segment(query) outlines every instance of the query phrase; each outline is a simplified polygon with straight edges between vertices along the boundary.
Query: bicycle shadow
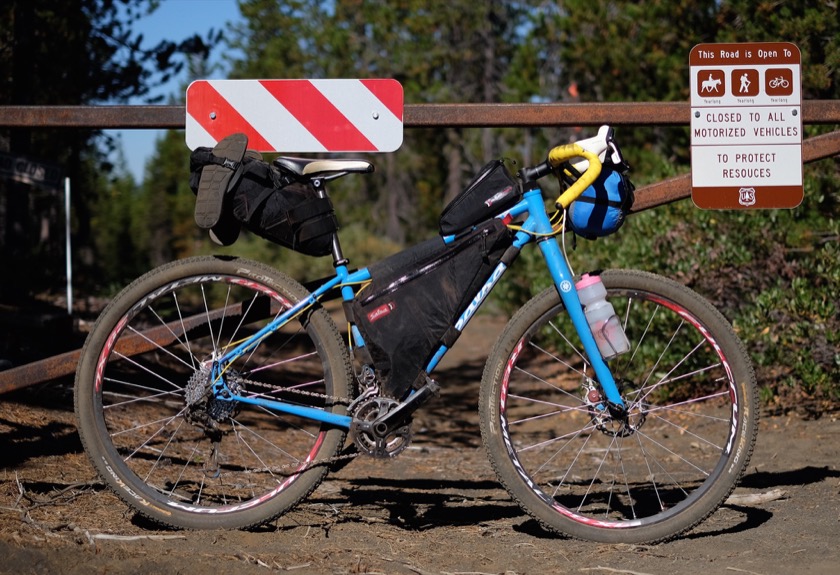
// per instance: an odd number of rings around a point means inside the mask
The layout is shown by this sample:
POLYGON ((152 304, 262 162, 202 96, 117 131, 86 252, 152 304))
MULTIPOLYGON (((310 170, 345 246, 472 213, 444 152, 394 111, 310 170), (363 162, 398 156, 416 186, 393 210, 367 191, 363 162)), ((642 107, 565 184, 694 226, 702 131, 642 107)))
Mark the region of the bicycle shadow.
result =
POLYGON ((306 500, 299 509, 290 513, 298 515, 292 524, 271 524, 256 529, 260 531, 284 531, 304 525, 328 530, 336 524, 361 524, 382 523, 410 532, 421 532, 443 528, 474 526, 481 528, 502 520, 512 520, 525 516, 521 509, 510 499, 497 482, 492 480, 436 479, 390 479, 378 478, 351 478, 336 492, 321 494, 320 490, 306 500))
POLYGON ((486 358, 478 358, 462 362, 457 365, 434 373, 434 379, 441 384, 440 397, 431 400, 415 413, 413 427, 416 442, 437 447, 463 447, 472 448, 481 446, 478 408, 480 384, 486 358))
MULTIPOLYGON (((495 479, 389 478, 362 476, 355 469, 350 478, 339 477, 343 487, 328 495, 319 495, 320 489, 306 503, 337 505, 349 509, 357 506, 362 512, 342 513, 338 520, 353 523, 365 523, 365 509, 382 508, 382 521, 409 531, 420 531, 442 527, 480 525, 502 520, 513 524, 511 528, 535 537, 557 538, 520 510, 495 479)), ((7 396, 15 404, 0 415, 0 468, 13 469, 30 460, 81 453, 82 446, 74 425, 66 416, 72 413, 72 385, 65 388, 55 382, 48 387, 26 389, 7 396), (22 417, 19 411, 30 406, 61 413, 62 417, 22 417)), ((418 412, 415 427, 417 443, 437 449, 459 451, 472 448, 479 451, 481 444, 477 411, 478 391, 485 358, 476 357, 437 373, 443 386, 441 397, 431 402, 418 412)), ((740 488, 759 491, 785 487, 801 487, 840 477, 840 471, 811 465, 793 469, 748 472, 740 482, 740 488)), ((768 505, 724 504, 723 510, 731 513, 725 521, 707 521, 683 538, 690 539, 747 532, 765 524, 775 515, 768 505)), ((66 487, 68 483, 54 477, 45 477, 40 481, 29 484, 28 488, 39 493, 66 487)), ((143 525, 152 530, 160 530, 160 525, 143 525)), ((367 464, 361 459, 354 466, 367 464)))
POLYGON ((43 457, 60 456, 81 452, 83 448, 74 424, 51 421, 39 426, 19 423, 0 417, 0 426, 9 427, 11 431, 0 434, 0 468, 15 468, 29 460, 43 457))
MULTIPOLYGON (((568 539, 563 535, 547 530, 521 510, 495 480, 441 479, 391 479, 375 477, 365 478, 358 477, 345 480, 349 485, 327 496, 318 496, 318 492, 306 502, 310 505, 341 508, 333 519, 313 526, 325 527, 327 523, 369 524, 372 517, 381 516, 387 524, 407 531, 418 532, 442 528, 473 526, 490 529, 494 522, 514 523, 505 527, 536 538, 545 539, 568 539)), ((774 517, 774 512, 761 504, 751 505, 724 503, 716 513, 730 512, 718 521, 708 520, 677 539, 690 540, 747 532, 759 528, 774 517)), ((749 489, 766 489, 801 486, 840 477, 840 472, 826 467, 809 466, 800 469, 771 472, 755 472, 745 476, 738 486, 749 489)), ((271 530, 283 530, 293 528, 274 525, 264 527, 271 530)))

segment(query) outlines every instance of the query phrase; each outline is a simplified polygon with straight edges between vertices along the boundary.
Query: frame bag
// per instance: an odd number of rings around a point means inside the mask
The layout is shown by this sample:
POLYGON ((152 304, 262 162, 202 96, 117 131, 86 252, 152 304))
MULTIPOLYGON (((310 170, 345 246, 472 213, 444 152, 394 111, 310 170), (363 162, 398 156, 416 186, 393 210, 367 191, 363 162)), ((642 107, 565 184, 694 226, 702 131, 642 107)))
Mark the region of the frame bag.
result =
POLYGON ((446 244, 440 236, 424 242, 372 265, 369 269, 372 280, 351 305, 351 316, 362 333, 375 368, 383 382, 383 394, 400 400, 415 383, 424 383, 426 373, 424 369, 441 344, 451 347, 461 333, 452 325, 472 301, 479 289, 490 277, 500 261, 509 262, 519 250, 511 247, 512 235, 501 220, 492 219, 446 244))

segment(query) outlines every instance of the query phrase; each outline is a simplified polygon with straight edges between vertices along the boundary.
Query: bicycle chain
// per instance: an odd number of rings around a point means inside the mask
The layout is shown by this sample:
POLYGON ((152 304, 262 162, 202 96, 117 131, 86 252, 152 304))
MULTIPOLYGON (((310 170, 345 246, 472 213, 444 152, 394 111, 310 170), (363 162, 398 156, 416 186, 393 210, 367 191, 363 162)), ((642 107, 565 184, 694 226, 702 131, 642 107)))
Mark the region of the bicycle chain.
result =
MULTIPOLYGON (((291 393, 303 396, 316 398, 339 403, 347 404, 349 413, 353 412, 355 406, 365 400, 378 395, 379 388, 374 372, 369 366, 365 366, 362 372, 357 377, 364 389, 354 400, 348 397, 335 396, 306 390, 290 388, 282 388, 254 380, 250 380, 238 375, 227 376, 236 384, 260 388, 291 393)), ((316 466, 325 465, 332 465, 339 462, 353 459, 364 453, 360 451, 350 452, 350 453, 334 455, 330 458, 312 461, 296 471, 296 475, 302 473, 316 466)), ((293 468, 297 464, 287 464, 274 468, 279 471, 293 468)), ((355 442, 348 447, 354 448, 355 442)))
POLYGON ((279 391, 327 400, 332 400, 336 403, 352 404, 353 400, 349 398, 324 394, 300 389, 290 388, 282 388, 269 384, 243 378, 239 376, 235 376, 236 380, 249 386, 253 386, 279 391))
MULTIPOLYGON (((278 390, 295 394, 322 399, 326 401, 332 400, 336 403, 344 403, 350 405, 354 402, 349 398, 329 395, 305 390, 289 388, 279 388, 273 385, 251 380, 236 376, 235 379, 247 386, 254 386, 274 390, 278 390)), ((295 472, 298 474, 303 473, 317 466, 324 465, 332 465, 338 462, 353 459, 363 454, 357 451, 352 453, 335 455, 327 459, 317 460, 310 462, 295 472)), ((291 463, 274 468, 277 471, 284 471, 288 469, 294 468, 296 464, 291 463)))

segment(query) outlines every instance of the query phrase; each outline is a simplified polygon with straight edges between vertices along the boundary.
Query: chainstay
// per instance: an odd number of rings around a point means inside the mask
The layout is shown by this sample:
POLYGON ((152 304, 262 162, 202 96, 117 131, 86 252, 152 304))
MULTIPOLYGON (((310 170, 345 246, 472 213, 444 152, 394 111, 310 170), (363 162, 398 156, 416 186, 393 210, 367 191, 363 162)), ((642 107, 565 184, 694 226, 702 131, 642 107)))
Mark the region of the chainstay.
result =
POLYGON ((335 396, 300 389, 290 388, 284 388, 236 376, 236 380, 243 383, 247 386, 258 387, 271 390, 277 392, 281 392, 317 398, 341 404, 350 404, 353 400, 347 397, 335 396))
MULTIPOLYGON (((308 397, 313 397, 337 403, 349 404, 353 401, 349 398, 313 392, 305 390, 289 388, 282 388, 253 380, 238 377, 237 380, 247 386, 253 386, 276 391, 281 391, 308 397)), ((280 472, 295 469, 296 475, 318 466, 333 465, 339 462, 352 460, 362 454, 356 450, 355 452, 343 453, 338 454, 326 459, 319 459, 310 462, 301 467, 295 467, 299 464, 293 463, 279 466, 273 469, 280 472)), ((353 448, 352 443, 342 451, 353 448)))

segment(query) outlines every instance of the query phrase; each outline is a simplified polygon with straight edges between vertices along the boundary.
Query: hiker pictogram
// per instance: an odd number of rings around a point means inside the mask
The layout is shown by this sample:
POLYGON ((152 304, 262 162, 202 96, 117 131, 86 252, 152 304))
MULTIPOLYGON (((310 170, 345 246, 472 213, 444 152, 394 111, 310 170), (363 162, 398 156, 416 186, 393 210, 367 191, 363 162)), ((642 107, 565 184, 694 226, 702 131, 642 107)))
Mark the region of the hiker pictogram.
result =
POLYGON ((738 98, 753 97, 759 94, 760 88, 760 82, 758 70, 750 68, 751 69, 736 69, 732 71, 732 83, 734 94, 738 98))

